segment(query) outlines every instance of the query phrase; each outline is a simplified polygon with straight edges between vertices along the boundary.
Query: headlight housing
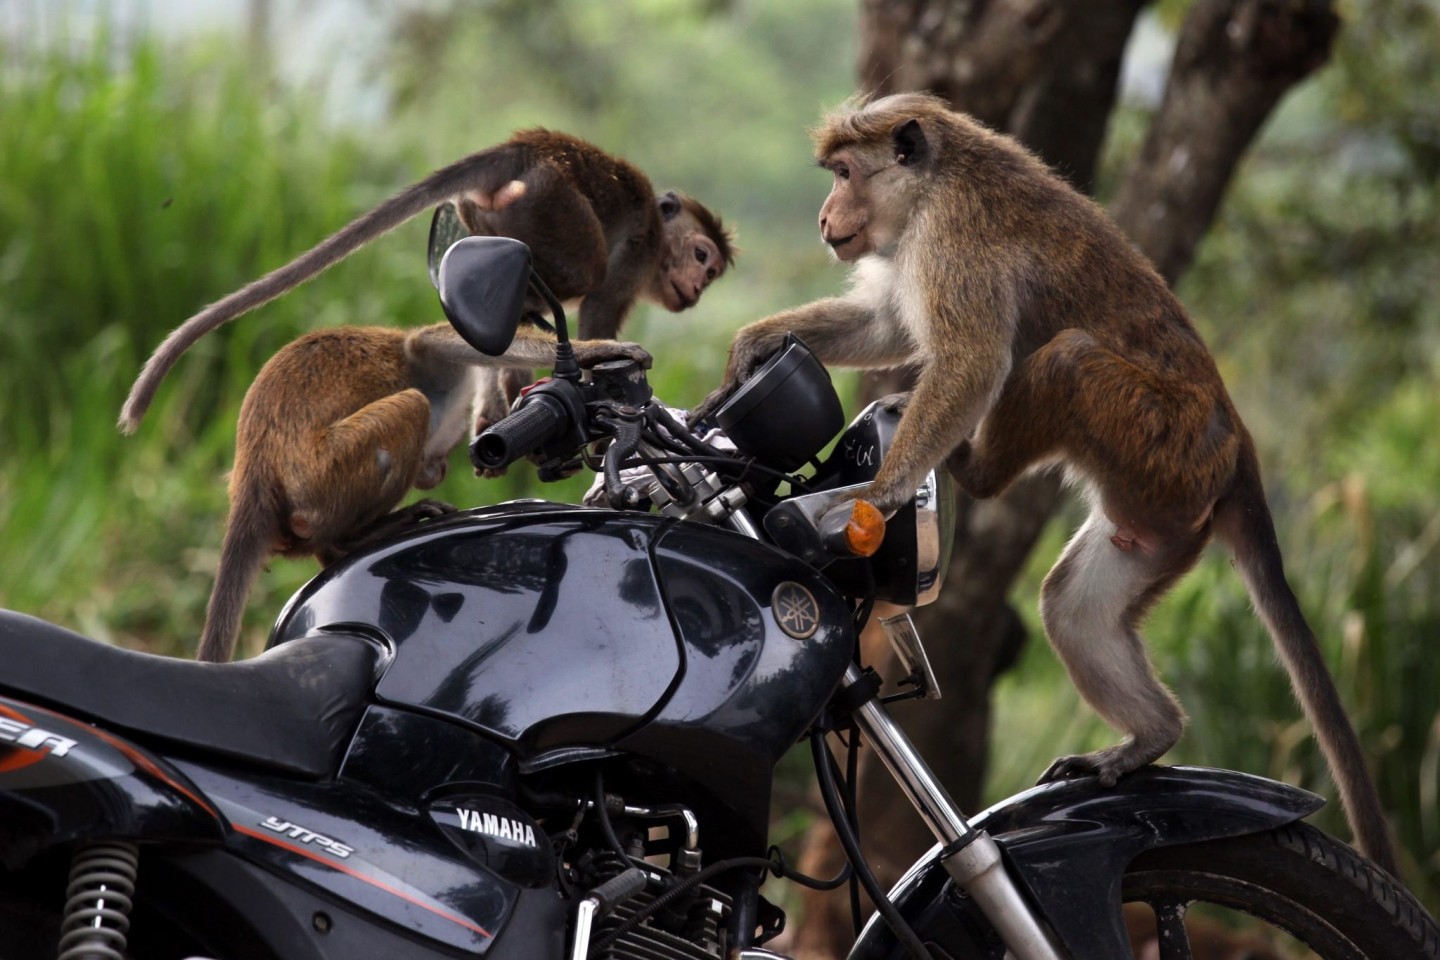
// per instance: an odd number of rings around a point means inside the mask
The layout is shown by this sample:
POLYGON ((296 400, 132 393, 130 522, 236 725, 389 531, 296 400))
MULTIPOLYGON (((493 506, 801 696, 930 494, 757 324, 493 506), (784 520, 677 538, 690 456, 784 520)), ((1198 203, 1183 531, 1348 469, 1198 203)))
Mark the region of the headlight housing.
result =
MULTIPOLYGON (((916 496, 888 520, 884 542, 871 558, 838 560, 825 567, 825 573, 846 593, 857 597, 874 592, 875 599, 906 606, 923 606, 937 598, 947 572, 953 546, 956 511, 954 482, 942 465, 931 471, 916 492, 916 496)), ((859 414, 840 437, 816 478, 818 486, 843 486, 873 480, 892 441, 901 414, 885 409, 878 400, 859 414)))

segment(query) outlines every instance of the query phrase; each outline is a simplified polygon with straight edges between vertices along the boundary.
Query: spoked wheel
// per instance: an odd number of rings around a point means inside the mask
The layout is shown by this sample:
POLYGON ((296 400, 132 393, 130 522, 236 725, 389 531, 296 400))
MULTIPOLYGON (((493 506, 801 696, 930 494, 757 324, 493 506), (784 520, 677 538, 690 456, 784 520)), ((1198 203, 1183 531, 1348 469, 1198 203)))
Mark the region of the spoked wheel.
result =
POLYGON ((1129 919, 1147 924, 1143 947, 1136 954, 1145 960, 1205 960, 1212 957, 1311 958, 1330 960, 1440 960, 1440 927, 1399 883, 1340 842, 1301 822, 1264 833, 1152 850, 1136 858, 1124 875, 1123 893, 1129 919), (1271 929, 1256 932, 1256 919, 1271 929), (1224 940, 1227 952, 1220 952, 1219 942, 1224 940))

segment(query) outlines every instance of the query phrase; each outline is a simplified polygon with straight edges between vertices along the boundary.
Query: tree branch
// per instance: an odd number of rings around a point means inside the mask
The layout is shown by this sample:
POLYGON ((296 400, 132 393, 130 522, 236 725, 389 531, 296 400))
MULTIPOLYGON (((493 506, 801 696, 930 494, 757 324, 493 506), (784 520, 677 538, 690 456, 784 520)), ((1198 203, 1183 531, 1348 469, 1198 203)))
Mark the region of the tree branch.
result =
POLYGON ((1241 158, 1283 95, 1326 61, 1340 21, 1327 0, 1197 0, 1183 26, 1163 101, 1113 204, 1113 217, 1172 284, 1191 263, 1198 242, 1210 226, 1241 158))

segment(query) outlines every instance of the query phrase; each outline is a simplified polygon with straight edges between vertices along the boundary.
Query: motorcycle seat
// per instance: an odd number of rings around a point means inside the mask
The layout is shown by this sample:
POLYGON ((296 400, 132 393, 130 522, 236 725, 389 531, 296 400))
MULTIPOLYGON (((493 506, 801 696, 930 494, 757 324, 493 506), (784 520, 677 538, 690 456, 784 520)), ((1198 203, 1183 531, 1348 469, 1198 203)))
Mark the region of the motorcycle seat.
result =
POLYGON ((130 735, 137 742, 159 741, 191 755, 218 755, 298 776, 321 778, 336 770, 374 685, 381 650, 377 644, 353 635, 321 634, 282 644, 250 660, 222 664, 197 662, 114 647, 27 615, 0 610, 0 692, 130 735))

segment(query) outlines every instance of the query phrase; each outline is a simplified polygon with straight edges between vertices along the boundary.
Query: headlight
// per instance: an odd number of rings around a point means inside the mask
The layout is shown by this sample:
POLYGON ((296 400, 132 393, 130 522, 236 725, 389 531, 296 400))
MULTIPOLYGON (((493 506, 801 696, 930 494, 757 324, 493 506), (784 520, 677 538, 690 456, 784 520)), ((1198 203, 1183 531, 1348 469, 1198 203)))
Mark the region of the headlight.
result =
POLYGON ((915 551, 916 587, 914 604, 919 607, 935 600, 946 577, 953 547, 956 512, 954 482, 947 469, 940 467, 930 473, 917 492, 915 502, 915 551))
MULTIPOLYGON (((900 605, 924 605, 935 600, 945 579, 952 550, 956 511, 954 482, 942 464, 928 474, 912 500, 887 521, 885 538, 876 555, 864 560, 839 560, 825 567, 825 573, 849 596, 863 596, 872 592, 876 599, 900 605)), ((835 487, 872 481, 892 441, 901 415, 885 409, 877 401, 865 409, 842 434, 817 477, 835 487)))

